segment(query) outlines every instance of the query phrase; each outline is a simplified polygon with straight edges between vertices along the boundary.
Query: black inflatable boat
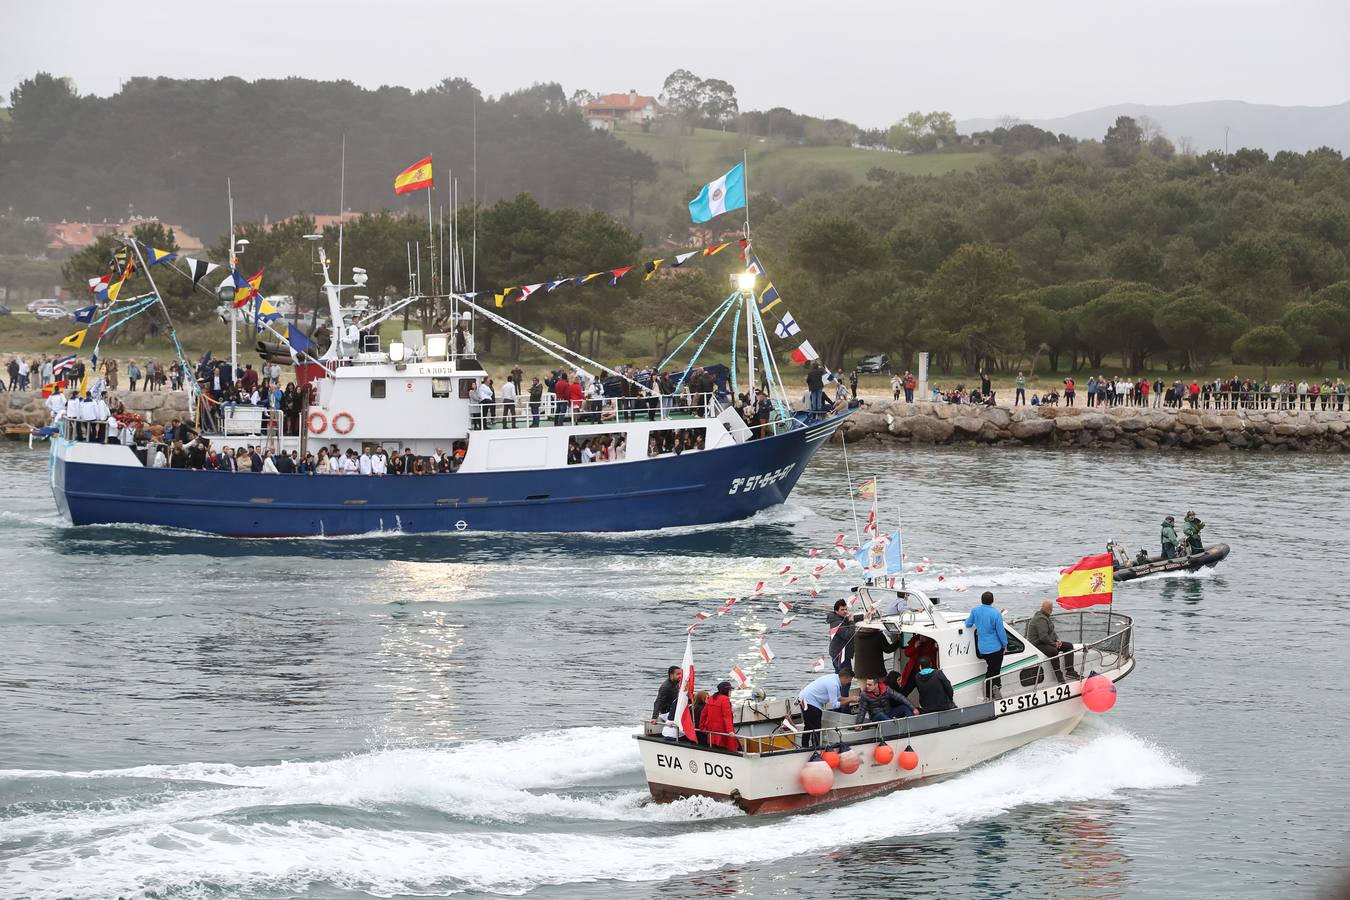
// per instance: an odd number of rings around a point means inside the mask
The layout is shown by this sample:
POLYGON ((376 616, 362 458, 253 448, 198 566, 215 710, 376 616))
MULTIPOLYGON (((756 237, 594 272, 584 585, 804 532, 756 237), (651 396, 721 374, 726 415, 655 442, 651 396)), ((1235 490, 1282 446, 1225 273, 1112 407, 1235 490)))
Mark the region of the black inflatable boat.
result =
POLYGON ((1145 561, 1132 561, 1127 565, 1119 565, 1114 569, 1113 578, 1116 582, 1132 580, 1143 576, 1165 572, 1182 571, 1192 571, 1207 567, 1213 567, 1229 555, 1230 549, 1227 544, 1216 544, 1199 553, 1178 556, 1168 559, 1161 556, 1148 557, 1145 561))

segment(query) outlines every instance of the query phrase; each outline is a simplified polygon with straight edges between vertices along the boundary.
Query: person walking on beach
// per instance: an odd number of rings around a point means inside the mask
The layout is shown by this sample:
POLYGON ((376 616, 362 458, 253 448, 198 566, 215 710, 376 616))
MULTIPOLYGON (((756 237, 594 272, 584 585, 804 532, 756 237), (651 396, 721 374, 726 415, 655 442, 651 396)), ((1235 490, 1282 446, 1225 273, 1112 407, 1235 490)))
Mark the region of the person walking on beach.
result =
POLYGON ((989 590, 981 594, 981 605, 973 608, 964 623, 965 627, 976 629, 976 655, 986 663, 985 692, 987 699, 1001 699, 1001 679, 999 675, 1007 645, 1007 635, 1002 613, 993 606, 994 596, 989 590))

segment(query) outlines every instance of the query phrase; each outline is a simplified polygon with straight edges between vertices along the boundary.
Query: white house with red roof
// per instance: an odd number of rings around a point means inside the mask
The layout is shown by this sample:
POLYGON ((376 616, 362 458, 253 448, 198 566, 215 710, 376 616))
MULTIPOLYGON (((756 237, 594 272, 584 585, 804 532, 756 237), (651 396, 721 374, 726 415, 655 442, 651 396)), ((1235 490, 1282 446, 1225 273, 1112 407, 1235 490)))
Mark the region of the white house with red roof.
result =
POLYGON ((628 92, 603 95, 581 107, 583 116, 592 128, 599 130, 612 129, 616 123, 638 123, 649 122, 665 110, 654 97, 638 94, 634 89, 628 92))

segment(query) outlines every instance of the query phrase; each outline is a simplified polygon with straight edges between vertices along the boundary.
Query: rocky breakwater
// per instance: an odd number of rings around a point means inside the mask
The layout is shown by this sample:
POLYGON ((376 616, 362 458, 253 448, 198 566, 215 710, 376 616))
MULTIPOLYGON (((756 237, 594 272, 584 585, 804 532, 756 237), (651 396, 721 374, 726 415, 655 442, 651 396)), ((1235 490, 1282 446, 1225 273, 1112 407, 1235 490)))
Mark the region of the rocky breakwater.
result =
MULTIPOLYGON (((167 421, 174 416, 186 415, 187 403, 186 393, 181 391, 161 391, 157 392, 117 392, 116 397, 120 399, 128 411, 138 413, 148 421, 167 421)), ((7 429, 12 426, 41 426, 47 424, 50 416, 40 392, 31 391, 0 392, 0 425, 7 429)))
POLYGON ((1174 447, 1214 450, 1272 450, 1350 452, 1350 412, 1271 410, 1178 410, 1131 407, 1099 408, 1071 407, 990 407, 946 404, 893 402, 878 406, 866 406, 847 421, 839 433, 848 441, 876 440, 918 444, 941 444, 1146 449, 1174 447))

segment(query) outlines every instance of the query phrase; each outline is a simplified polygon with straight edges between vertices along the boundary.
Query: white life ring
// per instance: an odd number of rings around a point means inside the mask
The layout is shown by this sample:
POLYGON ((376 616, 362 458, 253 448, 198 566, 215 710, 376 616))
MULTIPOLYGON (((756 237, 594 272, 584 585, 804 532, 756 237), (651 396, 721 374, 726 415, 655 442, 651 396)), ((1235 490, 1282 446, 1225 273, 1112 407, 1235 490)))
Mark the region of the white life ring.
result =
POLYGON ((315 410, 311 412, 308 418, 308 427, 311 434, 320 434, 324 432, 329 424, 326 415, 320 411, 315 410), (318 424, 314 421, 318 417, 318 424))
POLYGON ((351 432, 354 427, 354 419, 351 414, 345 411, 340 411, 334 415, 331 422, 333 430, 338 434, 345 435, 351 432), (348 425, 344 428, 339 426, 338 421, 344 418, 347 420, 348 425))

